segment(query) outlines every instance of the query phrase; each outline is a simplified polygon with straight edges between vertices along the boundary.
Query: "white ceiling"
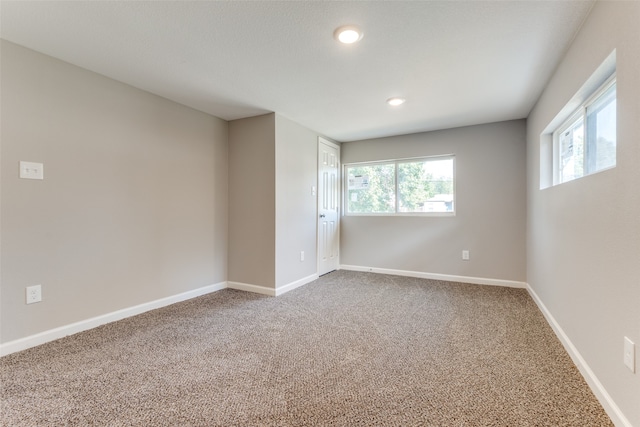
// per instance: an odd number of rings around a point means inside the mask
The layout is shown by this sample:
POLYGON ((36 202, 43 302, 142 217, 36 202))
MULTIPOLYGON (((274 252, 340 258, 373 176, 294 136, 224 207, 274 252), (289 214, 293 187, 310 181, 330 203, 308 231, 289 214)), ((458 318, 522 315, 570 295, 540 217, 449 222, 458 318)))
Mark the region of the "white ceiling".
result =
POLYGON ((526 117, 592 6, 593 1, 320 1, 2 1, 0 34, 2 38, 228 120, 275 112, 338 141, 346 141, 447 128, 526 117), (333 30, 343 24, 359 24, 365 37, 356 45, 341 45, 332 38, 333 30), (404 96, 408 102, 394 109, 384 102, 391 96, 404 96))

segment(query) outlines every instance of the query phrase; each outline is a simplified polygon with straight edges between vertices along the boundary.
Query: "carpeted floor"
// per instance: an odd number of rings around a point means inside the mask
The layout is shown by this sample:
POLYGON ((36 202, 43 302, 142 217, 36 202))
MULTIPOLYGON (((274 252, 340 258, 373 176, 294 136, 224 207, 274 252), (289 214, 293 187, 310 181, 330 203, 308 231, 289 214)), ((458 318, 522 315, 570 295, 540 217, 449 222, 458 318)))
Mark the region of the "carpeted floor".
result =
POLYGON ((335 272, 277 298, 231 290, 225 290, 104 326, 0 359, 2 426, 539 426, 608 426, 612 424, 525 290, 342 271, 335 272))

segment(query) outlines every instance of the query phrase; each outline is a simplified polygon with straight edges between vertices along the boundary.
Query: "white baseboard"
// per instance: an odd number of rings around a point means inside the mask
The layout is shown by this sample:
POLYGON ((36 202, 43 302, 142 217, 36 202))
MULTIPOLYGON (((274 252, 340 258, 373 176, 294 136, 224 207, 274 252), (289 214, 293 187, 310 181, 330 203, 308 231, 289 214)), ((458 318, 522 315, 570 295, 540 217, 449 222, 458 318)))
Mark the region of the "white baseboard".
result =
MULTIPOLYGON (((229 288, 272 296, 278 296, 318 279, 318 275, 314 274, 281 287, 273 289, 261 286, 237 282, 222 282, 138 305, 56 328, 6 343, 0 344, 0 357, 20 351, 122 319, 220 290, 229 288)), ((530 295, 541 311, 577 367, 611 419, 616 426, 633 427, 592 371, 577 349, 535 292, 527 283, 523 282, 429 273, 348 265, 341 265, 340 269, 347 270, 449 281, 486 285, 491 285, 521 288, 526 288, 530 295)))
POLYGON ((130 307, 45 331, 26 337, 0 344, 0 356, 6 355, 17 352, 106 324, 152 310, 227 288, 257 293, 272 296, 278 296, 297 288, 317 279, 318 275, 314 274, 275 289, 261 286, 237 282, 222 282, 168 297, 130 307))
POLYGON ((309 283, 319 278, 317 273, 276 288, 271 288, 263 286, 231 281, 227 282, 227 287, 233 289, 256 293, 271 296, 279 296, 285 293, 309 283))
POLYGON ((395 275, 446 281, 467 283, 485 285, 490 285, 517 288, 526 288, 527 284, 523 282, 498 279, 483 278, 432 273, 413 271, 400 270, 380 268, 349 265, 341 265, 339 269, 364 272, 371 272, 381 274, 395 275))
POLYGON ((275 295, 278 296, 290 291, 307 284, 319 278, 318 274, 316 273, 283 286, 276 288, 275 295))
POLYGON ((250 284, 239 282, 227 281, 227 288, 238 290, 255 293, 271 296, 276 296, 276 291, 274 288, 270 288, 263 286, 250 284))
POLYGON ((193 290, 141 304, 102 315, 45 331, 26 337, 5 343, 0 344, 0 356, 6 355, 20 351, 58 339, 84 331, 109 323, 159 308, 190 299, 226 288, 227 286, 226 282, 222 282, 216 284, 210 285, 193 290))
POLYGON ((539 297, 535 292, 531 286, 527 284, 527 290, 541 311, 568 353, 593 392, 613 422, 617 426, 632 427, 632 425, 625 416, 601 383, 582 356, 539 297))

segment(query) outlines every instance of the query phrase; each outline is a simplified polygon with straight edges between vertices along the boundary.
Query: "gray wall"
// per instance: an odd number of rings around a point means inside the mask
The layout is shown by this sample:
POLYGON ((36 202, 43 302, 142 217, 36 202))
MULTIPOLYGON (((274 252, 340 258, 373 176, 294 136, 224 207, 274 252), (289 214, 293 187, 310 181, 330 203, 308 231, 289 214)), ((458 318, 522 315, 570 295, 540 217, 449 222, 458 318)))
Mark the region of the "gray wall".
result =
POLYGON ((229 122, 229 261, 228 280, 252 285, 275 288, 275 166, 275 113, 229 122))
POLYGON ((316 198, 310 191, 317 181, 317 146, 318 134, 274 113, 261 116, 231 121, 229 129, 229 281, 275 289, 308 277, 317 272, 316 253, 316 198), (305 251, 305 262, 300 261, 300 251, 305 251))
POLYGON ((316 239, 317 219, 316 213, 317 197, 312 194, 312 187, 317 187, 317 170, 318 134, 276 114, 276 286, 280 287, 317 273, 316 239), (305 251, 305 260, 300 262, 300 251, 305 251))
POLYGON ((632 425, 640 426, 640 375, 631 373, 623 364, 623 337, 627 336, 640 346, 640 192, 637 187, 640 182, 640 68, 640 2, 597 2, 589 16, 529 117, 527 124, 528 165, 528 230, 527 280, 632 425), (617 51, 617 168, 543 190, 539 190, 540 150, 541 133, 615 47, 617 51))
POLYGON ((227 123, 221 120, 2 40, 1 51, 1 87, 2 91, 1 162, 1 341, 6 342, 64 325, 227 280, 227 123), (19 160, 44 162, 44 181, 18 179, 19 160), (25 306, 25 286, 42 283, 43 302, 25 306))
POLYGON ((346 143, 342 144, 342 164, 357 162, 451 154, 456 155, 456 215, 452 217, 373 217, 343 216, 341 228, 341 264, 493 279, 525 282, 525 121, 519 120, 424 133, 346 143), (470 261, 462 261, 460 252, 464 249, 470 250, 470 261))

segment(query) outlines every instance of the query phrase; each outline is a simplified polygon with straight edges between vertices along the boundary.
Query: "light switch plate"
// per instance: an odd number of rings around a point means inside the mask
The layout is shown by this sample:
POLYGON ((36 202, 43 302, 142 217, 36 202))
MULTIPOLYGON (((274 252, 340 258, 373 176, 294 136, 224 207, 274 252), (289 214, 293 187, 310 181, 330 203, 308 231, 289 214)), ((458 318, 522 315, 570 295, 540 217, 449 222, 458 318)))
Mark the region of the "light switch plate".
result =
POLYGON ((20 178, 27 179, 43 180, 43 163, 38 163, 32 162, 20 161, 20 178))
POLYGON ((624 363, 631 371, 635 373, 635 346, 634 342, 629 339, 628 337, 624 337, 624 363))

